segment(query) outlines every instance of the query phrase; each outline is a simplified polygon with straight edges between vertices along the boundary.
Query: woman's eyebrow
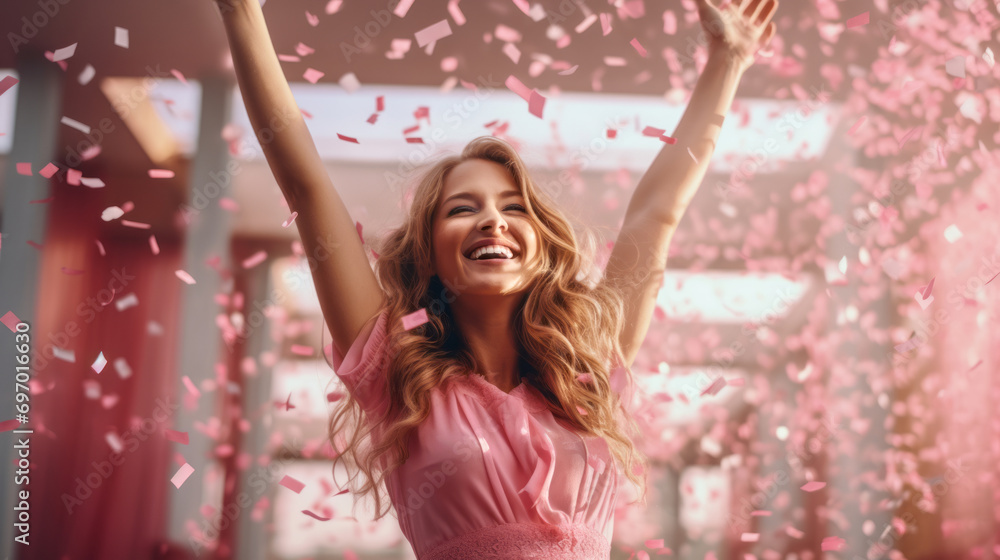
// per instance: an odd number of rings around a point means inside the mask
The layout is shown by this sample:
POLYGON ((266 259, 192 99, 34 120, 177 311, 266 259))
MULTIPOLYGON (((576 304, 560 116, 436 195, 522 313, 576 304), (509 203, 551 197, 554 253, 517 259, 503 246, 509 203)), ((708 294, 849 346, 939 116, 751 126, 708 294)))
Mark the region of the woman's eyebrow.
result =
MULTIPOLYGON (((472 200, 475 200, 476 198, 472 193, 464 192, 453 195, 444 201, 443 204, 445 204, 450 201, 454 199, 460 198, 464 198, 472 200)), ((521 196, 521 192, 514 190, 502 192, 501 194, 501 198, 505 197, 514 196, 521 196)))

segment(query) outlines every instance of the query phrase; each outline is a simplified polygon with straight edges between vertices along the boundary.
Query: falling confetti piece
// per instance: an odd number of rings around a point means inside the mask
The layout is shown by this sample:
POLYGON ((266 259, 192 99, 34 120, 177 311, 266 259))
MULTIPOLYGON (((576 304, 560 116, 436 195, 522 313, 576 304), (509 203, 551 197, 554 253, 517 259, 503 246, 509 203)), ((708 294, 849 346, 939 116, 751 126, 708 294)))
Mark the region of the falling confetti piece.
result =
POLYGON ((20 319, 11 311, 6 312, 1 319, 0 317, 0 323, 2 323, 12 332, 16 332, 16 328, 19 323, 21 323, 20 319))
POLYGON ((295 220, 298 214, 297 212, 293 212, 282 224, 282 227, 285 228, 289 227, 295 220))
POLYGON ((71 58, 75 53, 76 48, 78 43, 73 44, 56 50, 53 56, 52 61, 57 62, 71 58))
POLYGON ((341 77, 338 83, 343 89, 349 93, 352 93, 360 89, 361 85, 359 80, 353 72, 349 72, 341 77))
POLYGON ((447 19, 444 19, 415 33, 415 37, 419 48, 436 42, 441 39, 453 34, 447 19))
POLYGON ((196 283, 194 278, 184 270, 176 270, 175 273, 177 277, 186 283, 192 285, 196 283))
POLYGON ((194 471, 194 468, 189 464, 185 462, 171 479, 171 483, 173 483, 175 487, 179 489, 185 482, 194 471))
POLYGON ((532 90, 529 101, 529 113, 539 118, 543 118, 543 112, 546 98, 536 92, 537 91, 532 90))
POLYGON ((806 492, 812 492, 820 490, 826 486, 826 482, 814 481, 810 481, 803 485, 800 489, 806 492))
POLYGON ((280 480, 279 484, 291 490, 297 494, 301 493, 301 491, 305 486, 305 484, 294 478, 290 476, 286 475, 280 480))
POLYGON ((68 117, 63 116, 60 121, 61 123, 76 129, 85 134, 89 135, 92 129, 87 125, 86 125, 68 117))
POLYGON ((115 26, 115 32, 114 45, 127 49, 129 48, 129 33, 128 29, 115 26))
POLYGON ((22 423, 16 419, 6 420, 7 421, 0 422, 0 433, 10 431, 18 428, 22 423))
POLYGON ((758 542, 760 535, 759 533, 741 533, 741 542, 758 542))
POLYGON ((12 76, 5 76, 0 82, 0 95, 2 95, 10 89, 20 81, 12 76))
POLYGON ((843 549, 847 541, 839 537, 828 537, 824 538, 821 544, 821 549, 824 551, 835 551, 843 549))
POLYGON ((401 321, 405 330, 410 330, 429 321, 426 311, 426 307, 405 316, 401 318, 401 321))
POLYGON ((185 445, 189 445, 189 432, 183 432, 177 431, 170 429, 164 429, 164 435, 167 440, 185 445))
POLYGON ((182 376, 182 381, 190 394, 196 397, 200 397, 201 393, 200 392, 188 376, 182 376))
POLYGON ((847 20, 847 29, 851 29, 856 27, 863 26, 868 24, 870 19, 870 12, 865 12, 847 20))
POLYGON ((160 251, 155 235, 150 235, 149 239, 149 243, 151 251, 154 255, 159 255, 160 251))
POLYGON ((103 354, 102 350, 91 366, 91 367, 98 375, 102 372, 107 363, 107 361, 103 354))
POLYGON ((150 178, 159 179, 167 179, 175 177, 175 172, 171 170, 159 169, 150 169, 148 172, 150 178))
POLYGON ((646 49, 641 45, 637 38, 633 38, 630 43, 637 52, 641 56, 645 58, 648 57, 648 53, 646 49))
POLYGON ((325 74, 324 72, 311 68, 309 68, 303 73, 303 78, 313 84, 316 84, 325 74))
POLYGON ((956 225, 952 224, 944 230, 944 237, 949 243, 953 243, 964 236, 956 225))
POLYGON ((39 171, 39 175, 45 178, 50 178, 57 172, 59 168, 55 165, 49 162, 46 166, 39 171))
POLYGON ((122 220, 121 223, 124 226, 139 229, 151 229, 151 224, 144 223, 127 220, 122 220))
POLYGON ((959 78, 965 78, 966 74, 966 61, 964 56, 957 56, 947 61, 945 66, 947 74, 959 78))
POLYGON ((96 69, 92 65, 88 64, 80 74, 78 77, 78 82, 82 85, 87 85, 93 78, 96 74, 96 69))
POLYGON ((316 514, 309 510, 302 510, 302 513, 311 517, 319 521, 328 521, 332 518, 326 517, 322 517, 316 514))
POLYGON ((267 257, 268 253, 264 250, 260 250, 249 257, 243 260, 242 265, 244 269, 249 269, 254 267, 263 262, 267 257))
POLYGON ((351 137, 338 133, 337 134, 338 138, 341 140, 352 143, 359 144, 359 141, 355 138, 351 137))

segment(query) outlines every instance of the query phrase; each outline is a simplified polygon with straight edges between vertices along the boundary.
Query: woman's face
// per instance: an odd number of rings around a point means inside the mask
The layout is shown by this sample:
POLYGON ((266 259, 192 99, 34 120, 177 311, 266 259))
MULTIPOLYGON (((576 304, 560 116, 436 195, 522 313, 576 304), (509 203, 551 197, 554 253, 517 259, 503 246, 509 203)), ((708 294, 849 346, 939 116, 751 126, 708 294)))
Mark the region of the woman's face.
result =
POLYGON ((533 221, 527 212, 524 199, 513 179, 505 167, 495 162, 478 159, 472 159, 460 163, 449 172, 444 183, 442 196, 435 215, 433 233, 434 271, 442 281, 451 282, 451 291, 470 294, 495 295, 518 292, 529 284, 525 264, 533 261, 539 252, 539 243, 533 221), (484 240, 511 247, 514 259, 469 260, 473 245, 484 240))

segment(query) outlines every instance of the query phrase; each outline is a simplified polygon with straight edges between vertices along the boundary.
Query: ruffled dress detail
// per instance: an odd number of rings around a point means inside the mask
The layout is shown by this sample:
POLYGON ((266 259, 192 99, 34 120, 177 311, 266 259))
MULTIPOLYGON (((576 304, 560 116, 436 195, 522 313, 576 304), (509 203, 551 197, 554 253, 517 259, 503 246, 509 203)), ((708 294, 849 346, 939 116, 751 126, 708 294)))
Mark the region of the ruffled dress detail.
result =
MULTIPOLYGON (((431 415, 412 433, 409 460, 386 478, 387 489, 402 531, 420 560, 543 558, 547 559, 608 560, 620 477, 606 442, 600 437, 581 436, 551 414, 541 393, 525 382, 506 394, 477 373, 451 380, 431 391, 431 415)), ((343 358, 333 349, 332 360, 336 374, 371 417, 379 417, 388 405, 386 380, 388 361, 386 326, 387 317, 385 310, 367 323, 343 358)))

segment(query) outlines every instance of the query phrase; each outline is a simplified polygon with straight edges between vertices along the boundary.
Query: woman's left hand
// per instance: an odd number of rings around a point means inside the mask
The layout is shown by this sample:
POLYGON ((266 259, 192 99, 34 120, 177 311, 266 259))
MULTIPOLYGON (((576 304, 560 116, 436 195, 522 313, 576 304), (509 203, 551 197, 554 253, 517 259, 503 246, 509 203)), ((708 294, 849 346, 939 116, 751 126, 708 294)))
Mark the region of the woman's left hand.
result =
POLYGON ((733 0, 721 8, 715 4, 720 0, 696 0, 702 25, 709 38, 709 51, 721 51, 729 54, 744 70, 753 64, 758 49, 767 48, 777 28, 771 20, 778 6, 778 0, 733 0))

